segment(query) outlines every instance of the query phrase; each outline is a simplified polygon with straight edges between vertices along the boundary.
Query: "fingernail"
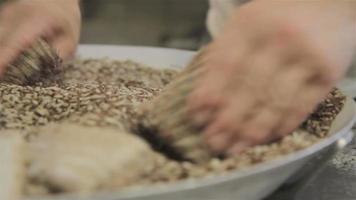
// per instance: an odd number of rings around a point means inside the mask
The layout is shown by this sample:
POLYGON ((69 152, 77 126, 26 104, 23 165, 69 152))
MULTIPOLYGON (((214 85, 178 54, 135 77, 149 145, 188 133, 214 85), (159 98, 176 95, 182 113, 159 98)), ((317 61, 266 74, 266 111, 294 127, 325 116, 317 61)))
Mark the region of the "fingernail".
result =
POLYGON ((212 111, 208 110, 204 110, 206 111, 202 111, 195 114, 194 115, 192 118, 192 122, 194 126, 195 126, 199 129, 203 129, 209 122, 210 120, 211 122, 212 116, 212 111))
POLYGON ((4 75, 6 66, 0 63, 0 78, 4 75))
POLYGON ((203 132, 203 136, 206 138, 209 138, 214 136, 214 135, 218 134, 218 130, 214 127, 209 127, 203 132))
POLYGON ((228 154, 230 156, 234 156, 242 152, 247 149, 250 145, 248 143, 244 142, 239 142, 235 144, 229 149, 228 154))
POLYGON ((218 135, 213 136, 215 137, 210 137, 207 141, 207 143, 210 149, 215 153, 221 153, 227 150, 229 147, 231 143, 231 139, 230 135, 226 134, 220 134, 218 135))

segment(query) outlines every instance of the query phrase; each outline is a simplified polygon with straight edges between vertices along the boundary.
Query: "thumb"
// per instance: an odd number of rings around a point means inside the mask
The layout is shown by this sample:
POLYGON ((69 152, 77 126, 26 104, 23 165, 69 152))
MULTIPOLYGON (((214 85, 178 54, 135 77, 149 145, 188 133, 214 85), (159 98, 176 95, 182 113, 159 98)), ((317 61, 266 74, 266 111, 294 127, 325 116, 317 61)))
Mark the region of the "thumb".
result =
POLYGON ((51 46, 57 51, 60 57, 64 60, 68 60, 73 58, 75 54, 77 46, 77 43, 74 41, 70 39, 64 37, 60 37, 58 38, 57 38, 51 42, 51 46))

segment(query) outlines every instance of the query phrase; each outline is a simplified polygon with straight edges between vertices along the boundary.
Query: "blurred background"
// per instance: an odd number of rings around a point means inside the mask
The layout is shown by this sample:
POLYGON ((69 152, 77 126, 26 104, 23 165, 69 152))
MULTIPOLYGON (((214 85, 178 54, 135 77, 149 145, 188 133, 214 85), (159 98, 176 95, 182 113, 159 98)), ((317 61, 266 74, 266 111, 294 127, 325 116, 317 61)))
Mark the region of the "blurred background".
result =
MULTIPOLYGON (((111 44, 128 45, 151 46, 196 50, 203 44, 210 40, 205 24, 206 16, 209 7, 208 0, 82 0, 83 18, 83 26, 81 44, 111 44)), ((348 75, 352 78, 346 80, 342 83, 342 87, 352 96, 356 96, 356 67, 351 67, 348 75)))
POLYGON ((208 0, 82 0, 83 14, 83 24, 82 39, 81 43, 134 45, 155 46, 186 49, 196 49, 203 43, 209 39, 205 26, 205 19, 208 9, 208 0))

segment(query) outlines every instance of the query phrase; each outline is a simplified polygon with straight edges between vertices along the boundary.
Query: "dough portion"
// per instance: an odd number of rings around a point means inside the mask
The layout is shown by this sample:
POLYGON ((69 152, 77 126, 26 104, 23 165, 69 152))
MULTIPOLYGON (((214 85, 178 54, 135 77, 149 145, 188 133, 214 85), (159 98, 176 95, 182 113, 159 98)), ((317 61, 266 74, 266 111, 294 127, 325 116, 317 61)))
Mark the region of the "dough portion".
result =
POLYGON ((53 189, 66 192, 90 192, 108 184, 118 186, 127 185, 148 174, 155 168, 155 155, 148 144, 136 136, 122 131, 109 128, 89 127, 67 123, 68 124, 51 124, 38 130, 38 136, 31 141, 29 145, 29 151, 31 162, 29 169, 29 175, 31 179, 44 183, 53 189))
POLYGON ((24 145, 24 141, 20 134, 16 131, 1 131, 0 138, 0 200, 16 200, 20 199, 23 189, 25 181, 25 168, 24 145))

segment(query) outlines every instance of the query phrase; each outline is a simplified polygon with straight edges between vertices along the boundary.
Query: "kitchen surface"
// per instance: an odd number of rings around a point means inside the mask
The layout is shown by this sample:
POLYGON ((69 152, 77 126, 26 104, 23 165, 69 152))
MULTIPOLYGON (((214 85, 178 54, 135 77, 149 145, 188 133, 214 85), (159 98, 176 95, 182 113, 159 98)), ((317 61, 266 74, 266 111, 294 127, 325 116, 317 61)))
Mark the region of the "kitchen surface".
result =
POLYGON ((328 162, 324 166, 320 166, 322 169, 313 177, 309 180, 302 180, 298 183, 286 186, 283 186, 276 192, 265 200, 304 200, 308 199, 319 200, 352 200, 356 199, 356 140, 354 139, 344 150, 336 155, 328 162))
MULTIPOLYGON (((83 1, 84 17, 84 21, 82 39, 81 43, 111 44, 149 46, 154 46, 194 50, 210 39, 205 28, 205 17, 208 5, 206 0, 126 0, 87 0, 83 1)), ((305 200, 309 199, 318 200, 352 200, 356 199, 356 138, 346 149, 335 156, 323 166, 320 166, 321 170, 313 178, 303 179, 297 183, 286 185, 265 200, 305 200)), ((353 88, 347 83, 347 87, 352 93, 353 88)), ((352 78, 347 81, 353 83, 352 78)))
POLYGON ((192 49, 196 49, 209 39, 205 26, 205 18, 208 7, 207 0, 147 0, 106 0, 102 1, 96 0, 87 0, 83 1, 84 19, 83 24, 82 43, 111 44, 150 46, 158 46, 171 48, 192 49))

